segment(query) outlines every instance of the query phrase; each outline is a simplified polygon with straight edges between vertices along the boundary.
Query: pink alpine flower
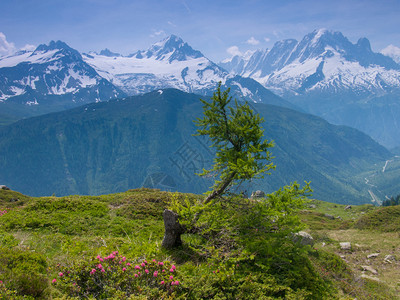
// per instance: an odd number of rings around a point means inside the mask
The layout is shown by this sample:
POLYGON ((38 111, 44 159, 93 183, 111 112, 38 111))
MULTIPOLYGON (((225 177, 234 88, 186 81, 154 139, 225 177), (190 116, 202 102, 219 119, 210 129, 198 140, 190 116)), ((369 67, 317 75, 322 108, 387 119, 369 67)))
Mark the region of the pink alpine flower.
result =
POLYGON ((175 281, 175 285, 179 285, 179 281, 175 281))
POLYGON ((145 263, 144 262, 140 264, 142 265, 140 266, 145 267, 145 263))
POLYGON ((61 277, 64 275, 61 271, 58 275, 61 277))
POLYGON ((97 267, 99 269, 103 269, 103 266, 100 264, 98 264, 97 267))
POLYGON ((131 263, 128 262, 127 264, 126 262, 126 266, 131 266, 131 263))
POLYGON ((158 271, 156 271, 153 273, 153 277, 157 277, 158 275, 158 271))
POLYGON ((149 270, 147 269, 145 269, 145 273, 148 274, 149 272, 149 270))
POLYGON ((90 273, 92 276, 96 271, 96 269, 92 269, 90 273))
POLYGON ((157 263, 161 266, 163 266, 165 264, 162 262, 157 263))
POLYGON ((163 282, 162 280, 160 284, 164 285, 163 284, 165 283, 163 279, 163 282))
POLYGON ((52 283, 56 283, 56 281, 58 280, 54 279, 53 278, 52 283))
POLYGON ((174 269, 172 268, 168 271, 173 272, 174 272, 174 269))
POLYGON ((140 268, 140 266, 139 265, 135 265, 135 267, 134 268, 139 270, 140 268))
POLYGON ((135 275, 133 276, 137 278, 139 275, 137 274, 133 274, 135 275))
POLYGON ((173 276, 172 275, 168 278, 171 280, 173 280, 173 276))
POLYGON ((123 269, 122 267, 122 271, 126 271, 126 270, 125 266, 123 269))

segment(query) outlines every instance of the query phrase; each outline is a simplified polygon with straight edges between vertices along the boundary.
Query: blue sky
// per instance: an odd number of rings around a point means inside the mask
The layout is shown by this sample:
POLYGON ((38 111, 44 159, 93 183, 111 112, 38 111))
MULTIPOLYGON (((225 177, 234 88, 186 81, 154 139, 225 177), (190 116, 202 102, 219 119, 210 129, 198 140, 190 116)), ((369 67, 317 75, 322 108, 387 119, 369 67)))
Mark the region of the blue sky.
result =
POLYGON ((301 39, 304 35, 316 29, 325 28, 336 31, 340 31, 354 43, 361 37, 367 37, 371 42, 373 50, 377 52, 390 44, 400 47, 400 0, 298 0, 281 0, 277 1, 261 0, 198 0, 140 0, 1 0, 0 6, 0 52, 48 42, 52 40, 62 40, 80 52, 97 51, 106 48, 125 55, 143 49, 171 34, 179 35, 194 48, 200 51, 212 60, 217 62, 231 55, 227 52, 253 50, 259 48, 271 48, 276 41, 289 38, 301 39))

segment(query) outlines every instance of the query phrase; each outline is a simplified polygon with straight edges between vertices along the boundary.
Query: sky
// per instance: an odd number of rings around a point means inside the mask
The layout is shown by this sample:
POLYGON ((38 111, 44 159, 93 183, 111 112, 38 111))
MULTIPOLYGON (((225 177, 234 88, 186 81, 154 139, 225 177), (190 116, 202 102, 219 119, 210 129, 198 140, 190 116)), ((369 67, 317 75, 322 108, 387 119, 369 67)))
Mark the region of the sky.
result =
POLYGON ((177 35, 195 49, 200 51, 211 60, 218 62, 235 54, 243 53, 248 50, 271 48, 276 41, 292 38, 300 40, 307 34, 319 28, 342 32, 351 42, 356 43, 359 38, 365 37, 370 40, 373 51, 378 52, 391 44, 400 48, 400 0, 240 0, 106 0, 0 0, 0 56, 21 49, 32 49, 40 44, 47 44, 52 40, 61 40, 81 52, 98 51, 106 48, 125 55, 149 48, 152 44, 161 40, 171 34, 177 35))

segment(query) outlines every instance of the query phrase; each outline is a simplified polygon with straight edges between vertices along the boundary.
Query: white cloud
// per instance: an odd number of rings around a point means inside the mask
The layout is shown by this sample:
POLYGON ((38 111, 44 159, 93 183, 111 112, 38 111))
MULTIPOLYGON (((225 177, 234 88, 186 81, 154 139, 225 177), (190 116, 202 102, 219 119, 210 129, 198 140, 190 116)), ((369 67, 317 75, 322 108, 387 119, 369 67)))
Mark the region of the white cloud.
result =
POLYGON ((270 38, 266 37, 264 38, 265 42, 270 42, 272 40, 270 38))
POLYGON ((241 56, 242 54, 237 46, 232 46, 228 48, 226 49, 228 50, 226 50, 228 54, 232 55, 230 56, 234 56, 238 55, 241 56))
POLYGON ((34 51, 36 48, 36 46, 28 44, 27 44, 22 48, 19 50, 28 51, 34 51))
POLYGON ((0 33, 0 56, 10 55, 16 51, 15 45, 13 43, 9 43, 7 40, 5 35, 1 32, 0 33))
POLYGON ((257 44, 261 43, 252 36, 251 38, 246 41, 247 44, 254 45, 259 45, 257 44))
POLYGON ((177 27, 177 25, 170 21, 167 21, 167 22, 170 26, 177 27))
POLYGON ((165 32, 162 30, 157 31, 153 30, 153 32, 150 36, 151 38, 152 36, 152 38, 161 36, 165 35, 165 32))

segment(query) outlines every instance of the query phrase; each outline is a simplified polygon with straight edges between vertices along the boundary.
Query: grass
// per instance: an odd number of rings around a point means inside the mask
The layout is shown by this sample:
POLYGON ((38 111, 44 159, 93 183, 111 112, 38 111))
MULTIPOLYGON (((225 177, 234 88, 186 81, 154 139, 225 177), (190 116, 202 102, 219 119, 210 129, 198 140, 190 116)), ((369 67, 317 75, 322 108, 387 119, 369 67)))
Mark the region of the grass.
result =
MULTIPOLYGON (((187 198, 192 202, 202 196, 189 194, 175 194, 147 189, 136 189, 122 193, 98 196, 80 196, 32 198, 13 191, 0 190, 0 211, 8 211, 0 216, 0 256, 3 260, 0 264, 0 280, 4 281, 7 287, 0 285, 0 295, 12 295, 17 300, 23 286, 35 281, 35 286, 24 291, 38 299, 62 298, 66 295, 62 285, 55 286, 50 282, 58 276, 60 266, 70 267, 88 262, 97 255, 106 256, 114 250, 133 260, 154 259, 176 263, 183 284, 174 290, 142 290, 151 299, 166 298, 211 299, 354 299, 400 299, 396 294, 400 294, 400 256, 390 263, 383 262, 386 255, 397 255, 400 251, 399 232, 387 230, 386 223, 397 224, 397 208, 380 209, 369 205, 353 206, 349 209, 342 205, 313 200, 299 214, 316 243, 314 248, 296 246, 291 243, 272 239, 270 235, 255 235, 257 239, 247 241, 266 248, 255 248, 249 245, 237 246, 215 244, 212 240, 193 233, 183 234, 184 246, 173 251, 160 248, 164 230, 162 214, 172 197, 187 198), (371 277, 363 280, 361 265, 368 265, 378 270, 378 275, 364 274, 371 277), (349 241, 352 245, 352 251, 345 252, 340 249, 339 243, 349 241), (373 259, 367 259, 367 255, 380 252, 379 256, 373 259), (19 264, 12 264, 16 256, 22 257, 19 264)), ((236 243, 234 239, 225 241, 236 243)))

